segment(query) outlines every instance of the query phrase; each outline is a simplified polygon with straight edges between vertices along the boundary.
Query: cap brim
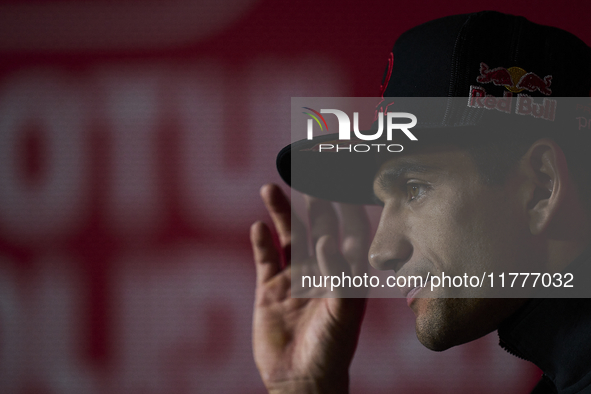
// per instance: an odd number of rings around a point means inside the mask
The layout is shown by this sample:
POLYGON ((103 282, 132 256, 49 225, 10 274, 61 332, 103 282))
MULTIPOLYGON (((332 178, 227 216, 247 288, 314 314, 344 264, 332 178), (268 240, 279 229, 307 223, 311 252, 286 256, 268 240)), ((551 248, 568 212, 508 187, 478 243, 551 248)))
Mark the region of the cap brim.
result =
POLYGON ((373 190, 373 182, 379 166, 385 161, 433 144, 449 144, 450 133, 473 133, 479 131, 483 127, 471 126, 451 128, 436 128, 412 129, 414 133, 420 141, 411 141, 403 135, 397 140, 389 141, 383 139, 372 141, 339 141, 338 133, 319 136, 315 137, 311 140, 306 139, 295 142, 285 147, 279 152, 276 162, 278 171, 282 179, 294 189, 305 194, 332 201, 355 204, 377 205, 373 190), (335 149, 319 151, 319 144, 342 144, 346 147, 350 143, 354 145, 358 143, 372 146, 371 151, 365 152, 343 149, 335 152, 335 149), (381 144, 379 152, 374 145, 381 144), (394 145, 389 152, 386 146, 394 145), (405 148, 399 152, 399 147, 405 148))
POLYGON ((339 139, 337 134, 318 136, 312 140, 302 140, 287 146, 280 151, 277 157, 277 168, 283 180, 293 188, 303 193, 328 200, 354 204, 375 204, 372 191, 373 177, 377 169, 376 155, 369 153, 351 153, 347 151, 331 152, 319 152, 311 150, 317 144, 339 139))

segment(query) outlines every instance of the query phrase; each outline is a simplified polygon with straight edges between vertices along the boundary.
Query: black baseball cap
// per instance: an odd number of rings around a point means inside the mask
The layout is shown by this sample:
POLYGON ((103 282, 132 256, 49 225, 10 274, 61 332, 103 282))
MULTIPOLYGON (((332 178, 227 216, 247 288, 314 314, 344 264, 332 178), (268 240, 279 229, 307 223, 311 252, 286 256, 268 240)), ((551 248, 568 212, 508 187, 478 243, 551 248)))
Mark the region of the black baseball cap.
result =
MULTIPOLYGON (((416 114, 419 122, 413 131, 420 141, 419 145, 447 142, 467 136, 482 138, 502 130, 505 134, 522 130, 563 130, 572 126, 575 118, 572 105, 557 106, 557 98, 591 96, 591 48, 574 35, 558 28, 536 24, 522 17, 490 11, 450 16, 428 22, 403 33, 396 42, 389 57, 380 92, 383 99, 377 107, 378 111, 404 111, 416 114), (530 97, 534 100, 542 100, 555 110, 550 120, 547 116, 517 116, 493 107, 508 95, 517 98, 530 97), (441 98, 434 107, 428 98, 441 98), (428 101, 429 105, 419 104, 428 101)), ((320 152, 315 148, 321 143, 338 140, 338 134, 330 134, 296 142, 280 150, 277 159, 277 168, 283 180, 298 191, 328 200, 360 204, 375 204, 371 185, 381 159, 372 154, 359 154, 320 152)))

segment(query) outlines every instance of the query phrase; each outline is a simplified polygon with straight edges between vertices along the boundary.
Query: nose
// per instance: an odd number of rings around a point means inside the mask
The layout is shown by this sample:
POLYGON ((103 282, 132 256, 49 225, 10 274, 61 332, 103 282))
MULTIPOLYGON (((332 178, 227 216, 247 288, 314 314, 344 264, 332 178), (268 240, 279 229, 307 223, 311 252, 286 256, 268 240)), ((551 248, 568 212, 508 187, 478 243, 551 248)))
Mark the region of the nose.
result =
POLYGON ((369 250, 368 257, 370 264, 375 268, 381 270, 390 270, 399 271, 402 266, 411 258, 413 251, 412 243, 409 240, 406 226, 402 220, 394 215, 388 213, 384 207, 375 236, 369 250))

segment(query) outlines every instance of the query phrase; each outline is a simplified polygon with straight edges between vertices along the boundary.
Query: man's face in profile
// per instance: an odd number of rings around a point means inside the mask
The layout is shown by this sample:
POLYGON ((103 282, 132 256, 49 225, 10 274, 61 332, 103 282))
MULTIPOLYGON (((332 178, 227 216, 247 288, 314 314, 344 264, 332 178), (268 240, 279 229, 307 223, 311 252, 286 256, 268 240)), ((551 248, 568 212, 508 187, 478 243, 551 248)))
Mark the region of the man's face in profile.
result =
MULTIPOLYGON (((473 159, 468 152, 452 146, 427 147, 415 153, 397 156, 381 165, 374 181, 374 194, 384 205, 378 229, 369 252, 370 264, 379 269, 394 270, 397 275, 408 276, 455 276, 479 276, 511 272, 532 272, 532 264, 536 261, 535 250, 528 224, 526 208, 519 201, 519 171, 511 172, 502 185, 489 185, 484 182, 473 159)), ((524 301, 520 299, 491 299, 491 290, 486 283, 482 288, 464 287, 438 287, 431 290, 428 282, 423 289, 403 289, 409 304, 416 316, 416 329, 419 340, 430 349, 441 350, 475 339, 497 328, 499 323, 517 309, 524 301)))

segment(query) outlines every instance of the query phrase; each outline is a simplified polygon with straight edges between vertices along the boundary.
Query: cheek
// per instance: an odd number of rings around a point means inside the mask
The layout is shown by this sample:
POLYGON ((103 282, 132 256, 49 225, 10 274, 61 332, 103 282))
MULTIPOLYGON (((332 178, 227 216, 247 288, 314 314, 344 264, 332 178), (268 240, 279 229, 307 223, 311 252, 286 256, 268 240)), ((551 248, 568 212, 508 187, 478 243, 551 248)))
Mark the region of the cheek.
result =
POLYGON ((448 191, 437 196, 437 204, 425 205, 422 212, 413 223, 412 227, 416 239, 421 240, 417 247, 436 266, 438 270, 457 274, 472 273, 502 269, 498 262, 513 264, 518 255, 515 251, 521 243, 522 232, 516 224, 517 211, 495 193, 486 192, 480 189, 481 193, 456 193, 448 191))
POLYGON ((527 256, 528 229, 524 224, 522 213, 514 200, 508 199, 506 194, 501 191, 490 191, 481 194, 472 199, 464 201, 462 206, 458 208, 453 217, 453 223, 450 227, 458 227, 457 242, 450 240, 450 244, 457 250, 461 250, 470 259, 463 261, 463 269, 474 272, 513 271, 527 256))
POLYGON ((438 271, 453 272, 465 272, 467 268, 474 266, 474 261, 478 259, 477 252, 485 246, 482 241, 487 238, 484 235, 486 231, 485 227, 486 221, 482 216, 483 212, 474 204, 472 196, 447 191, 447 193, 442 192, 433 197, 436 203, 426 204, 412 222, 413 237, 416 241, 415 248, 435 265, 438 271))

